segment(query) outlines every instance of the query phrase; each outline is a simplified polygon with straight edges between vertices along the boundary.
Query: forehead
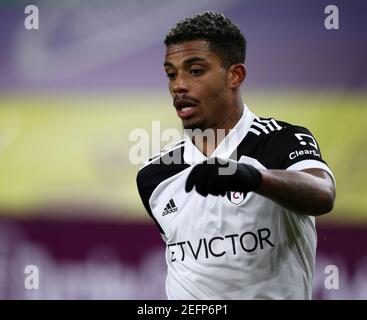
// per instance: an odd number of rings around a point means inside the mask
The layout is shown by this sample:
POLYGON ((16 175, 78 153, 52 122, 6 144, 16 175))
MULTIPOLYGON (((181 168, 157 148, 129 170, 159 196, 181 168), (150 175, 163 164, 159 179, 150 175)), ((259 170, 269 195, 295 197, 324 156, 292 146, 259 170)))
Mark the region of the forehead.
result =
POLYGON ((216 54, 209 50, 209 42, 202 40, 192 40, 194 41, 189 41, 182 43, 169 45, 166 49, 165 62, 169 62, 175 64, 179 64, 184 62, 192 57, 199 57, 204 59, 210 62, 214 60, 219 60, 219 58, 216 54))

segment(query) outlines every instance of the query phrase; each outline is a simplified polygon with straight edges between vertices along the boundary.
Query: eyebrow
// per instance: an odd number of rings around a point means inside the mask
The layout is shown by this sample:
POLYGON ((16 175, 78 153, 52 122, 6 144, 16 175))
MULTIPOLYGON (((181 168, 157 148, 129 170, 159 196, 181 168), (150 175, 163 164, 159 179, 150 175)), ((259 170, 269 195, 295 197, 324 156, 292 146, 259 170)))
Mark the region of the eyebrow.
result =
MULTIPOLYGON (((194 57, 189 59, 188 59, 183 62, 183 64, 189 65, 194 63, 197 62, 207 62, 207 60, 203 58, 198 57, 194 57)), ((164 65, 164 67, 173 67, 173 64, 169 62, 165 62, 164 65)))

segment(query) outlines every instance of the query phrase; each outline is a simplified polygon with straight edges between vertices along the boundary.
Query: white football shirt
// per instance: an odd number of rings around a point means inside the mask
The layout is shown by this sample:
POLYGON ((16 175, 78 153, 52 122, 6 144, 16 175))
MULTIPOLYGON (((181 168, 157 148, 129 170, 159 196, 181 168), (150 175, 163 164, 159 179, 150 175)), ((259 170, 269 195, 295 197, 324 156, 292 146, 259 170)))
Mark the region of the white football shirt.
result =
MULTIPOLYGON (((246 194, 228 191, 225 197, 210 195, 204 198, 194 190, 188 193, 184 192, 186 180, 193 166, 207 159, 193 144, 187 135, 185 139, 166 149, 156 156, 148 160, 138 173, 137 182, 139 193, 145 207, 157 225, 166 244, 166 257, 167 267, 166 290, 169 299, 311 299, 316 247, 315 219, 311 216, 299 215, 286 209, 269 199, 252 192, 246 194)), ((311 168, 323 169, 333 176, 326 163, 322 159, 318 144, 308 129, 272 119, 259 118, 245 106, 241 119, 220 144, 211 156, 250 164, 260 169, 301 170, 311 168)))

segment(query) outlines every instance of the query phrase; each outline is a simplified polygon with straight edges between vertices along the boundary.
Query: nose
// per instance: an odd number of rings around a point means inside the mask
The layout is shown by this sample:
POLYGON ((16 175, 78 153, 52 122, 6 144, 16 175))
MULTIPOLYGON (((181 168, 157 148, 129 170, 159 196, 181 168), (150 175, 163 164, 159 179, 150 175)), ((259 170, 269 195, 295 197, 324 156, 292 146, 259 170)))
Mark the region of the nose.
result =
POLYGON ((182 76, 177 75, 175 80, 173 81, 172 88, 173 93, 179 93, 188 92, 188 87, 187 82, 183 76, 181 75, 182 76))

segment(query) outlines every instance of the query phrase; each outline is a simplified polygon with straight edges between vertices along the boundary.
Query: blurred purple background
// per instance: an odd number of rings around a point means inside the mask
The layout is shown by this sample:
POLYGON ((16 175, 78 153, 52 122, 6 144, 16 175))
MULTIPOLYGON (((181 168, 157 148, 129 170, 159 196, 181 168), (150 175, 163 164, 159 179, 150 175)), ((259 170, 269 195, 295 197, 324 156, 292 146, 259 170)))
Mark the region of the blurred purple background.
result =
POLYGON ((248 41, 247 65, 250 72, 246 86, 297 87, 351 89, 365 89, 367 85, 365 74, 366 67, 367 45, 365 39, 367 6, 365 1, 329 1, 283 0, 275 2, 265 0, 251 1, 161 1, 81 1, 77 3, 70 1, 59 3, 55 1, 32 1, 33 5, 39 3, 40 29, 33 33, 25 29, 23 23, 25 15, 20 4, 0 6, 0 36, 1 42, 0 61, 0 89, 54 89, 91 90, 131 88, 146 89, 166 87, 166 80, 162 70, 164 50, 163 39, 170 27, 183 17, 206 10, 219 11, 230 17, 240 26, 248 41), (340 14, 339 29, 335 31, 324 28, 325 7, 330 4, 338 6, 340 14))

